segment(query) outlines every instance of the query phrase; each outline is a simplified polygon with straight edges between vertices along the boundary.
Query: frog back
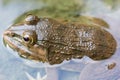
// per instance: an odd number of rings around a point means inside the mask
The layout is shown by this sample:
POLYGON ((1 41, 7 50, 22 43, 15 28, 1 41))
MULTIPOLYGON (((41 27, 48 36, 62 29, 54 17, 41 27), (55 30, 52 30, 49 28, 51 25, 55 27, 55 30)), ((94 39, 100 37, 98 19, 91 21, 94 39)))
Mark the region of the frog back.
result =
POLYGON ((42 30, 41 30, 44 37, 42 42, 44 46, 48 47, 48 59, 51 64, 58 63, 60 63, 65 60, 69 60, 73 58, 82 58, 84 56, 88 56, 94 60, 101 60, 106 59, 110 57, 114 54, 116 46, 116 42, 112 35, 107 31, 100 27, 96 25, 82 24, 66 23, 62 24, 59 22, 55 20, 51 19, 45 19, 45 18, 41 20, 46 23, 42 24, 44 25, 42 30))

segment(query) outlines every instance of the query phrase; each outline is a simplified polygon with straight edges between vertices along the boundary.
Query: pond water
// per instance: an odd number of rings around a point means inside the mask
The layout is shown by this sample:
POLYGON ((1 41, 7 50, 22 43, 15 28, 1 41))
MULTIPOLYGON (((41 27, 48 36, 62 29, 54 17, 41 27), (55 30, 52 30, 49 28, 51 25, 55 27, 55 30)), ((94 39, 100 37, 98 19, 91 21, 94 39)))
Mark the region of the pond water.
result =
POLYGON ((47 73, 47 79, 44 80, 120 80, 120 38, 120 27, 119 29, 120 21, 120 10, 118 7, 117 9, 113 11, 109 9, 109 8, 102 4, 100 0, 96 1, 96 5, 90 5, 93 1, 94 0, 89 0, 87 3, 87 5, 91 7, 88 8, 90 8, 88 12, 85 12, 85 14, 89 15, 93 15, 105 19, 103 20, 107 21, 110 26, 110 29, 108 30, 115 38, 117 42, 117 49, 114 55, 109 59, 96 62, 91 61, 88 57, 84 57, 86 58, 82 60, 70 61, 66 63, 59 66, 51 67, 47 66, 43 66, 43 64, 28 61, 20 58, 20 57, 12 55, 15 53, 11 51, 11 52, 3 45, 2 36, 3 33, 5 29, 7 29, 9 25, 11 25, 14 19, 21 14, 29 10, 33 9, 40 8, 42 4, 41 5, 33 1, 34 2, 21 2, 17 1, 13 2, 8 5, 4 6, 3 3, 3 1, 1 0, 0 3, 0 14, 1 12, 0 19, 0 44, 1 42, 0 49, 0 80, 43 80, 45 79, 40 79, 40 74, 41 76, 41 77, 45 77, 47 73), (112 63, 116 63, 116 66, 112 69, 108 70, 107 65, 112 64, 112 63), (39 79, 37 79, 38 77, 39 79), (92 2, 89 2, 90 1, 92 2), (35 5, 37 6, 34 6, 35 5), (41 67, 42 66, 44 67, 41 67))

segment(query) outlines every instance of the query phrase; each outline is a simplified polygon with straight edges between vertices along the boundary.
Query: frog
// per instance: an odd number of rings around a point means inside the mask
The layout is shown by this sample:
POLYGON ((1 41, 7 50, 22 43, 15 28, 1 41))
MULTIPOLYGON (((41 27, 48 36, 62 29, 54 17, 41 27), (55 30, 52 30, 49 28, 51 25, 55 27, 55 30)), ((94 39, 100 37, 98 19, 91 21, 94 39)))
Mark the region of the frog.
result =
POLYGON ((20 56, 27 59, 34 60, 38 61, 45 62, 49 63, 50 65, 59 64, 66 60, 76 59, 80 59, 84 57, 85 56, 87 56, 94 60, 102 60, 110 58, 114 53, 116 49, 116 42, 113 36, 106 30, 95 24, 89 23, 84 24, 84 23, 73 22, 60 20, 49 18, 40 18, 37 16, 30 14, 29 14, 22 23, 16 24, 15 24, 10 27, 4 32, 4 36, 3 36, 5 44, 6 44, 11 48, 16 51, 17 51, 20 56))
MULTIPOLYGON (((91 16, 81 15, 79 9, 82 8, 77 5, 73 5, 66 8, 61 8, 55 7, 58 5, 51 4, 51 5, 46 7, 46 6, 40 9, 31 10, 26 12, 15 19, 13 24, 7 29, 5 31, 3 34, 3 40, 6 47, 10 47, 12 49, 17 52, 20 57, 30 61, 32 60, 37 61, 44 64, 47 63, 51 66, 52 66, 64 63, 66 61, 70 62, 73 60, 80 60, 84 58, 84 56, 86 56, 95 61, 99 61, 108 59, 113 56, 116 50, 117 43, 114 37, 107 29, 109 29, 109 24, 105 21, 104 20, 97 17, 91 16)), ((54 80, 59 80, 59 74, 58 67, 51 68, 47 67, 47 79, 45 80, 52 80, 54 76, 54 80)), ((66 63, 66 64, 61 66, 63 67, 62 68, 66 70, 65 65, 69 66, 67 69, 70 68, 74 68, 72 69, 81 72, 81 67, 80 67, 81 63, 70 64, 70 65, 66 63), (77 70, 78 66, 80 69, 77 70)), ((40 65, 35 65, 38 66, 42 66, 40 65)), ((72 4, 74 4, 73 1, 72 4)))

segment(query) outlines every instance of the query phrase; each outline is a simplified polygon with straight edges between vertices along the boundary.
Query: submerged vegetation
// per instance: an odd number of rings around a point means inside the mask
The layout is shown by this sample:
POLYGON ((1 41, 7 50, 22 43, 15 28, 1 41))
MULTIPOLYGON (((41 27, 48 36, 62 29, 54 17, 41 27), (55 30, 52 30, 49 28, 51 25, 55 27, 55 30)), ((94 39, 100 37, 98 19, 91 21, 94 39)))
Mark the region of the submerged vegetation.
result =
MULTIPOLYGON (((41 8, 34 9, 26 12, 23 14, 19 16, 18 17, 18 18, 14 20, 14 24, 19 23, 17 22, 23 21, 23 20, 27 14, 31 14, 41 17, 47 17, 56 18, 54 19, 59 18, 60 21, 60 18, 63 22, 63 20, 66 21, 70 21, 72 20, 73 22, 80 21, 78 20, 82 17, 79 15, 82 15, 80 14, 89 10, 89 6, 86 6, 87 2, 90 2, 87 0, 34 0, 36 1, 30 0, 21 0, 18 2, 32 2, 30 1, 37 3, 41 3, 43 4, 41 8)), ((115 8, 120 2, 120 0, 115 0, 117 1, 111 0, 101 0, 102 2, 112 9, 113 8, 115 8)), ((3 0, 3 3, 6 5, 12 2, 14 2, 17 0, 3 0)), ((94 2, 92 0, 90 1, 94 2)), ((84 20, 83 21, 84 23, 84 20)))

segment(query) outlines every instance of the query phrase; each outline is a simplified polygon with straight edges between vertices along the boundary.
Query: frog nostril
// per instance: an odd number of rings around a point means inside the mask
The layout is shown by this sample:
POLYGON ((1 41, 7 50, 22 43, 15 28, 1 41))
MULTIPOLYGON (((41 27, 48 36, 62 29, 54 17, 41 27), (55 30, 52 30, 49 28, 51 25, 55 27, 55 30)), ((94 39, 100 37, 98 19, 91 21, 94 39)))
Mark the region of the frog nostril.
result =
POLYGON ((4 35, 8 35, 11 34, 11 31, 8 31, 8 30, 4 32, 4 35))
POLYGON ((9 34, 13 37, 15 36, 15 33, 13 33, 9 34))
POLYGON ((13 31, 6 30, 8 31, 5 31, 3 35, 7 35, 13 37, 15 36, 15 33, 11 32, 13 31))

